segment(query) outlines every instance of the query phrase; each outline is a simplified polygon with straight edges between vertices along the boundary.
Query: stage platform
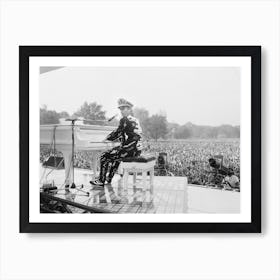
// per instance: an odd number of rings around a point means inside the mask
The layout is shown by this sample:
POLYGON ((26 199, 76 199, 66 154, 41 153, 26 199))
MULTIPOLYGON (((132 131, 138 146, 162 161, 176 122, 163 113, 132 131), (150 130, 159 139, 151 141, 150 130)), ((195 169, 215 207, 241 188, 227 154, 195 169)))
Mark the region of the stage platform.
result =
MULTIPOLYGON (((240 193, 236 192, 209 188, 204 186, 194 185, 189 185, 186 177, 155 176, 154 181, 154 192, 152 195, 150 190, 144 190, 140 187, 134 188, 132 186, 127 189, 123 189, 120 183, 120 176, 116 175, 111 184, 104 187, 92 187, 89 182, 91 179, 91 170, 75 169, 75 182, 78 188, 67 191, 63 190, 64 176, 64 170, 54 170, 48 175, 47 182, 51 182, 53 180, 59 191, 46 193, 41 191, 41 198, 45 201, 51 201, 52 205, 60 203, 65 212, 74 213, 115 213, 160 214, 165 213, 169 214, 174 213, 239 213, 240 205, 240 193), (80 193, 79 189, 84 191, 80 193)), ((41 175, 49 173, 50 169, 41 168, 41 175)), ((41 185, 46 180, 42 179, 41 185)), ((132 182, 132 175, 130 179, 132 182)))

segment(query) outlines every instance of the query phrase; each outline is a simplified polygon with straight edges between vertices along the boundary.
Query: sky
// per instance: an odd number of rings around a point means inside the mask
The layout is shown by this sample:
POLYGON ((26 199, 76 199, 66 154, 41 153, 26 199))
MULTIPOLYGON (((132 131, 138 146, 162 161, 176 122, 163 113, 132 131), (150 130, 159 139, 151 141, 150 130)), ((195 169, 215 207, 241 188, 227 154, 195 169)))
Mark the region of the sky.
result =
POLYGON ((181 125, 190 122, 199 125, 219 125, 223 124, 240 125, 240 67, 234 67, 65 67, 40 74, 40 107, 46 105, 49 110, 66 111, 71 115, 85 102, 96 102, 102 105, 108 118, 118 113, 117 102, 118 98, 125 98, 136 106, 147 109, 151 115, 161 112, 165 113, 169 122, 175 122, 181 125))

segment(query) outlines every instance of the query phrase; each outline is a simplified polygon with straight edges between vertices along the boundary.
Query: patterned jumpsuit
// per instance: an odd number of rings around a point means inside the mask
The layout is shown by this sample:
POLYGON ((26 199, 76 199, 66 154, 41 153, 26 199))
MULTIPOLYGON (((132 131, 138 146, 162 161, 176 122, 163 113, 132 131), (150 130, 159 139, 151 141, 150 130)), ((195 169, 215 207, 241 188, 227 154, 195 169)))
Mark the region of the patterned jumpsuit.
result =
POLYGON ((121 159, 127 157, 131 157, 140 156, 142 147, 141 138, 142 130, 139 123, 138 119, 132 116, 128 116, 122 118, 117 129, 110 133, 105 140, 114 141, 118 139, 121 141, 121 145, 114 148, 103 153, 100 158, 100 172, 99 179, 103 184, 106 179, 107 172, 109 172, 107 179, 109 183, 112 179, 119 166, 121 159))

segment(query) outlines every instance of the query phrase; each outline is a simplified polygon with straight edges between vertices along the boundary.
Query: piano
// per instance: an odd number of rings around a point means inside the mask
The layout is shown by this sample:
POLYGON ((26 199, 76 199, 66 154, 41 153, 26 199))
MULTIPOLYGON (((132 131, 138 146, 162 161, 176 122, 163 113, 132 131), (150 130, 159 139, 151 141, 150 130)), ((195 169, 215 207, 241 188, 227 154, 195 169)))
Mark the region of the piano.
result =
MULTIPOLYGON (((103 151, 111 148, 119 144, 107 141, 106 142, 102 142, 110 132, 117 128, 113 126, 96 125, 74 124, 73 128, 74 144, 74 153, 83 150, 92 152, 92 161, 93 179, 96 177, 97 161, 99 154, 103 151)), ((74 181, 74 169, 72 165, 72 126, 71 122, 66 124, 62 124, 40 125, 40 144, 52 145, 50 144, 55 142, 55 149, 63 154, 65 170, 65 185, 71 186, 74 181)))

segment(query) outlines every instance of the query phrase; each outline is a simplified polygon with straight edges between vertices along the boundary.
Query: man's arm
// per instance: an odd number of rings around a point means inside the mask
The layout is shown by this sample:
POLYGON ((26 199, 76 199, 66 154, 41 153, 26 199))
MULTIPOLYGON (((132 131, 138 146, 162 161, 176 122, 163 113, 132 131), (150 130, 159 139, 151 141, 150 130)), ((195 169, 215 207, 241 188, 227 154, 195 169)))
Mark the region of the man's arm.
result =
POLYGON ((120 137, 121 137, 121 135, 124 129, 125 125, 125 119, 124 117, 120 120, 118 128, 113 131, 107 136, 105 140, 112 141, 114 141, 120 137))

